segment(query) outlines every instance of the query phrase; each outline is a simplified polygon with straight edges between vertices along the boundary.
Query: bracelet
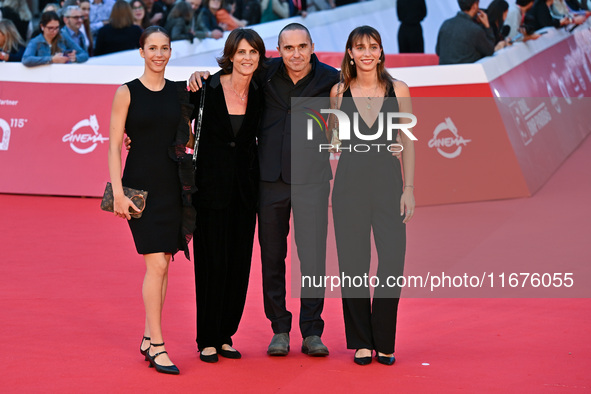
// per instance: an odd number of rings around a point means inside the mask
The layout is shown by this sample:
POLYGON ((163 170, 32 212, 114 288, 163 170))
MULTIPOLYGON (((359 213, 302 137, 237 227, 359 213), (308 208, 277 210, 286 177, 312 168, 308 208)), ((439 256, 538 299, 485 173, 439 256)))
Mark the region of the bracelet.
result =
POLYGON ((414 190, 414 185, 405 185, 404 188, 410 187, 411 188, 414 190))

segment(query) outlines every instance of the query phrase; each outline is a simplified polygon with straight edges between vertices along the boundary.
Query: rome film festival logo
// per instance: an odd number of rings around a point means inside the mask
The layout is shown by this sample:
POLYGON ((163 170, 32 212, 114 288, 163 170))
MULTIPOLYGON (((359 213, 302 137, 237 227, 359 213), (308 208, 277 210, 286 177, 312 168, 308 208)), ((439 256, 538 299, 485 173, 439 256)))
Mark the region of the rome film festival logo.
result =
POLYGON ((0 129, 2 132, 2 138, 0 142, 0 150, 8 150, 11 131, 9 124, 3 119, 0 118, 0 129))
POLYGON ((439 154, 444 157, 450 159, 456 158, 461 154, 462 150, 471 140, 467 140, 460 136, 456 127, 451 118, 447 117, 444 122, 440 123, 434 130, 433 137, 428 143, 429 148, 436 148, 439 154), (440 136, 440 134, 447 130, 454 136, 448 137, 440 136))
POLYGON ((91 115, 88 119, 81 120, 72 128, 71 132, 63 136, 62 141, 70 143, 70 146, 73 151, 79 154, 86 154, 95 150, 99 142, 103 143, 109 139, 98 133, 99 127, 96 115, 91 115), (91 128, 88 130, 85 128, 91 128), (93 132, 89 133, 89 131, 93 132))
MULTIPOLYGON (((305 108, 313 113, 307 112, 305 113, 313 119, 307 119, 307 140, 314 140, 313 136, 314 120, 319 126, 322 132, 326 132, 329 128, 328 123, 321 114, 333 114, 337 119, 337 126, 333 130, 333 138, 336 133, 338 143, 334 140, 327 144, 319 144, 319 152, 333 150, 337 152, 344 151, 352 151, 360 153, 368 152, 374 148, 379 152, 382 147, 391 153, 403 151, 403 146, 397 143, 389 144, 365 144, 343 145, 343 141, 347 141, 351 139, 351 123, 348 115, 343 111, 336 109, 321 109, 320 113, 310 108, 305 108)), ((409 138, 414 141, 418 140, 409 129, 413 128, 417 123, 417 119, 415 115, 409 113, 397 112, 388 112, 386 115, 386 136, 388 141, 394 141, 396 134, 393 130, 400 130, 409 138), (410 123, 393 123, 399 119, 409 119, 410 123)), ((377 118, 378 124, 378 128, 375 134, 366 135, 359 132, 359 113, 355 112, 353 115, 353 132, 358 139, 364 141, 374 141, 380 139, 384 131, 384 113, 380 112, 377 118)))

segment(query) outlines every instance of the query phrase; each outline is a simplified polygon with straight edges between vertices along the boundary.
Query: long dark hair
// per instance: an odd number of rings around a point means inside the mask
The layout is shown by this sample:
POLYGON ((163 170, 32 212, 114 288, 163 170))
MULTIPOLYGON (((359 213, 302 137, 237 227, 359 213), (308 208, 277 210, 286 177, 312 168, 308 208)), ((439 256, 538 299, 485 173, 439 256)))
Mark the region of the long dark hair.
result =
MULTIPOLYGON (((92 32, 91 33, 90 22, 90 17, 88 14, 88 17, 83 20, 83 26, 85 30, 89 43, 88 49, 89 55, 92 55, 93 45, 94 47, 92 32)), ((90 7, 91 0, 80 0, 79 4, 81 6, 83 2, 88 2, 90 7)))
MULTIPOLYGON (((59 23, 60 19, 56 12, 50 11, 41 14, 39 26, 44 28, 48 23, 54 20, 59 23)), ((51 44, 51 54, 53 55, 59 52, 58 42, 62 39, 59 28, 57 34, 51 44)))
POLYGON ((504 0, 493 0, 486 10, 487 15, 490 23, 495 25, 500 30, 504 23, 503 17, 503 13, 508 10, 509 4, 504 0))
POLYGON ((143 0, 133 0, 129 2, 129 3, 132 8, 132 13, 133 11, 133 4, 139 2, 144 10, 144 16, 141 22, 141 28, 144 29, 150 26, 150 22, 149 13, 145 4, 143 0))
POLYGON ((357 72, 355 64, 351 64, 352 59, 349 54, 349 50, 352 50, 355 43, 365 38, 372 38, 378 43, 381 50, 380 61, 377 66, 378 81, 385 85, 387 92, 393 85, 393 79, 385 68, 385 57, 381 37, 378 31, 372 27, 366 25, 355 28, 350 34, 346 43, 345 54, 341 66, 341 80, 344 85, 344 89, 347 89, 350 85, 353 79, 357 78, 357 72))
MULTIPOLYGON (((503 14, 507 11, 509 7, 508 3, 504 0, 494 0, 489 6, 486 10, 487 15, 494 35, 495 35, 495 44, 505 39, 506 32, 503 34, 502 28, 504 23, 503 14)), ((505 29, 510 30, 507 26, 505 29)))
POLYGON ((232 30, 226 41, 222 57, 217 58, 217 62, 225 74, 229 74, 232 72, 233 66, 231 59, 234 56, 238 49, 239 44, 244 38, 259 54, 259 62, 256 71, 260 70, 264 65, 267 59, 266 56, 266 51, 264 43, 262 39, 257 32, 251 29, 243 28, 239 28, 232 30))

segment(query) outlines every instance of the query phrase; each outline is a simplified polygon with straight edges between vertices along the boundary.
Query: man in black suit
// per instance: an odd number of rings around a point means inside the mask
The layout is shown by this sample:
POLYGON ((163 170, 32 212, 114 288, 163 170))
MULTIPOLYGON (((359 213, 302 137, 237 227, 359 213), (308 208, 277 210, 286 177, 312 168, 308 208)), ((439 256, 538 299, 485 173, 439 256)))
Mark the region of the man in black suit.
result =
MULTIPOLYGON (((258 228, 262 265, 264 306, 266 316, 270 320, 274 335, 266 352, 272 356, 286 356, 289 351, 289 334, 291 330, 292 314, 286 309, 286 267, 287 243, 291 211, 294 213, 294 233, 302 275, 324 276, 325 269, 329 184, 332 174, 327 151, 320 159, 296 161, 306 165, 306 171, 296 169, 296 175, 292 174, 292 129, 291 122, 293 98, 324 97, 328 99, 331 89, 338 81, 339 73, 336 69, 320 62, 314 53, 314 46, 308 28, 298 23, 291 23, 281 30, 278 40, 278 47, 281 57, 269 60, 265 71, 255 77, 264 88, 264 109, 258 137, 258 149, 260 169, 258 228)), ((303 338, 302 351, 310 356, 326 356, 329 352, 321 340, 324 324, 321 315, 324 304, 324 288, 314 293, 314 297, 303 297, 310 294, 302 291, 300 313, 300 330, 303 338)), ((191 77, 189 84, 192 91, 199 89, 201 75, 207 79, 207 73, 196 72, 191 77)))
MULTIPOLYGON (((270 61, 267 69, 264 88, 265 106, 258 141, 258 149, 261 172, 259 194, 259 239, 262 263, 264 306, 266 316, 270 320, 274 335, 268 348, 268 355, 279 356, 287 355, 289 348, 289 333, 291 329, 292 315, 286 308, 285 258, 287 253, 290 213, 293 212, 294 224, 294 233, 302 275, 324 276, 325 269, 329 181, 332 177, 327 151, 322 157, 310 159, 298 157, 294 164, 307 164, 307 171, 292 171, 292 131, 292 98, 329 97, 331 87, 338 81, 338 70, 318 61, 309 31, 302 24, 292 23, 283 28, 279 35, 278 47, 281 57, 270 61)), ((328 350, 321 340, 324 324, 321 315, 324 303, 323 290, 312 297, 302 292, 301 298, 299 326, 303 339, 302 352, 314 356, 328 356, 328 350)))

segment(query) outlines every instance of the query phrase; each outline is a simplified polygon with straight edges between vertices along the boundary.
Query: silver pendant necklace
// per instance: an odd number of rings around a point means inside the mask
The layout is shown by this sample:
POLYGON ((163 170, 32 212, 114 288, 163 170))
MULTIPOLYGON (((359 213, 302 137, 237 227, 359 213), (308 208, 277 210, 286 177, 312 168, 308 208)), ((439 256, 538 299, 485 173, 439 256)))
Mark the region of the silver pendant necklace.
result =
POLYGON ((247 96, 248 92, 248 88, 246 91, 244 95, 242 96, 235 90, 232 84, 232 82, 230 79, 230 87, 235 94, 242 100, 240 101, 244 101, 247 96))

